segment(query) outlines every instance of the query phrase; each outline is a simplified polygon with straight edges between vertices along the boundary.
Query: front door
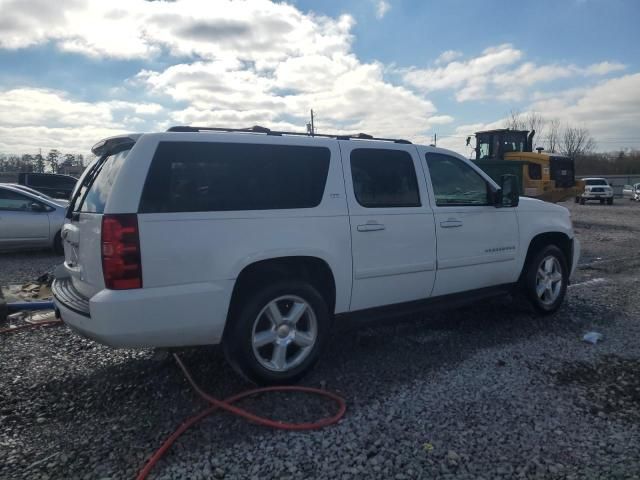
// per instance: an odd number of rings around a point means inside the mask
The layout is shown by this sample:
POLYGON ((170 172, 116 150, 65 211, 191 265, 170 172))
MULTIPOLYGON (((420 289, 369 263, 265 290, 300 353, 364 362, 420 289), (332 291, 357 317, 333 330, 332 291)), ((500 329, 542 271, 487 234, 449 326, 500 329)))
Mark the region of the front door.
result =
POLYGON ((493 204, 490 184, 470 163, 452 155, 423 151, 421 156, 426 163, 430 178, 438 245, 437 260, 437 272, 433 296, 443 295, 515 282, 519 273, 516 267, 519 245, 518 223, 515 208, 496 208, 493 204))
POLYGON ((380 142, 380 146, 367 144, 366 148, 359 147, 357 141, 349 140, 340 143, 349 209, 352 244, 353 272, 353 285, 350 310, 357 310, 426 298, 430 295, 435 278, 436 249, 434 220, 426 190, 426 184, 415 146, 407 145, 396 145, 380 142))

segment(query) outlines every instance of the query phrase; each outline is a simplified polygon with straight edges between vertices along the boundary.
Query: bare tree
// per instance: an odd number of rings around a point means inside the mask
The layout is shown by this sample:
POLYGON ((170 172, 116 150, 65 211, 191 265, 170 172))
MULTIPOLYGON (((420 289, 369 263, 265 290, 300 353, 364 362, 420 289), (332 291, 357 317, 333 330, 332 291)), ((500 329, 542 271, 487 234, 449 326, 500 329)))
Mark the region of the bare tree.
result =
POLYGON ((594 151, 596 145, 595 140, 591 136, 589 130, 583 127, 573 127, 568 125, 565 129, 560 139, 559 145, 561 153, 574 159, 594 151))
POLYGON ((505 127, 514 130, 522 130, 526 129, 526 120, 521 112, 515 109, 511 109, 507 118, 505 122, 505 127))
POLYGON ((531 111, 524 114, 512 108, 505 122, 505 127, 514 130, 524 130, 531 131, 535 130, 537 138, 542 138, 543 131, 547 122, 542 115, 535 111, 531 111))
POLYGON ((561 134, 561 123, 558 118, 554 118, 548 123, 547 136, 547 150, 551 152, 556 152, 557 148, 559 147, 561 134))

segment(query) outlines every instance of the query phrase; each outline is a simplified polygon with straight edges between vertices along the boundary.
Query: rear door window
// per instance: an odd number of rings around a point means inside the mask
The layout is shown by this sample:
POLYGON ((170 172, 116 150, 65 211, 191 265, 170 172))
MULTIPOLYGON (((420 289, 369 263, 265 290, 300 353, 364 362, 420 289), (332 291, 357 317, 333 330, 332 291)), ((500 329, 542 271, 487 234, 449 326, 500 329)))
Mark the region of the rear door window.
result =
POLYGON ((324 147, 254 144, 198 142, 160 142, 150 168, 143 192, 139 212, 145 213, 227 211, 313 208, 320 204, 323 196, 330 162, 330 150, 324 147))
POLYGON ((415 169, 411 155, 404 151, 395 150, 358 148, 353 150, 350 157, 352 178, 355 196, 359 204, 367 208, 419 207, 421 205, 415 169))

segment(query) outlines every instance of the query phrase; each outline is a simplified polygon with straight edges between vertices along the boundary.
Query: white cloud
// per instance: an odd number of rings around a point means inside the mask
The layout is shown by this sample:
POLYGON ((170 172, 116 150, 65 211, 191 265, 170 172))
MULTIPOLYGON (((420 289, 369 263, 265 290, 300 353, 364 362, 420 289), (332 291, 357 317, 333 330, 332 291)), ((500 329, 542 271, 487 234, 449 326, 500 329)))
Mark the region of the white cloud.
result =
POLYGON ((445 117, 436 117, 434 122, 429 118, 437 111, 433 104, 402 87, 392 85, 384 80, 382 64, 362 64, 352 54, 327 57, 296 57, 283 62, 271 73, 215 62, 203 62, 175 65, 161 72, 145 71, 138 75, 137 80, 149 86, 154 93, 167 95, 178 101, 188 102, 189 107, 171 114, 171 118, 180 123, 214 124, 235 127, 260 124, 274 128, 303 130, 309 110, 313 108, 317 115, 317 127, 323 131, 360 132, 390 136, 412 136, 429 129, 431 124, 449 120, 445 117))
MULTIPOLYGON (((446 112, 440 113, 426 96, 429 92, 451 90, 459 102, 483 99, 521 100, 529 96, 542 114, 545 109, 554 114, 565 111, 566 117, 593 124, 595 128, 603 128, 582 104, 602 113, 603 106, 593 107, 593 97, 615 107, 605 114, 610 125, 623 125, 633 113, 607 86, 613 79, 589 90, 588 86, 558 93, 531 90, 553 80, 573 77, 592 78, 623 70, 626 66, 609 60, 586 66, 559 63, 539 64, 524 60, 524 52, 507 43, 489 48, 476 57, 465 59, 460 51, 446 50, 436 59, 433 68, 409 68, 401 72, 401 84, 390 82, 399 71, 375 61, 363 63, 351 50, 354 19, 348 15, 332 17, 302 12, 292 5, 261 0, 234 1, 182 0, 175 1, 111 0, 107 3, 87 0, 0 0, 0 49, 17 49, 49 43, 61 50, 98 58, 138 59, 141 63, 161 53, 173 55, 175 65, 143 69, 128 82, 108 90, 108 98, 123 98, 131 85, 144 89, 140 101, 109 100, 90 103, 78 100, 66 92, 29 88, 0 91, 0 151, 32 150, 40 146, 82 151, 104 136, 133 129, 164 129, 172 123, 243 127, 259 124, 273 128, 303 131, 310 107, 316 112, 316 124, 321 132, 362 132, 427 142, 432 130, 447 124, 452 129, 456 120, 446 112)), ((371 0, 380 19, 392 8, 390 2, 371 0)), ((468 124, 454 130, 461 137, 470 133, 468 124)), ((454 146, 454 138, 443 136, 439 144, 454 146)), ((464 146, 464 139, 457 138, 455 145, 464 146)), ((626 92, 627 98, 634 99, 635 92, 626 92)))
POLYGON ((626 67, 625 65, 617 62, 611 62, 606 61, 591 65, 584 70, 587 75, 605 75, 612 72, 624 70, 626 67))
POLYGON ((600 141, 599 149, 604 150, 630 145, 640 148, 640 72, 604 81, 592 88, 584 90, 582 94, 578 94, 573 90, 558 93, 555 97, 546 98, 535 102, 529 108, 539 112, 548 118, 559 118, 562 122, 585 127, 589 129, 596 142, 600 141))
POLYGON ((465 61, 453 61, 461 56, 460 52, 447 51, 440 55, 436 61, 437 68, 418 69, 413 68, 404 72, 404 82, 420 91, 428 92, 446 89, 454 89, 456 100, 460 102, 493 98, 506 101, 517 101, 522 100, 531 86, 569 77, 606 75, 626 68, 623 64, 606 61, 584 67, 580 67, 573 64, 547 64, 539 65, 533 62, 520 63, 525 53, 509 44, 504 44, 486 49, 478 56, 465 61))
POLYGON ((163 107, 153 103, 136 103, 121 101, 106 101, 92 103, 74 100, 65 93, 51 90, 30 88, 18 88, 0 92, 0 139, 0 151, 10 152, 23 151, 33 151, 39 148, 64 148, 73 151, 85 151, 97 141, 105 136, 126 131, 129 125, 139 124, 162 112, 163 107))
POLYGON ((335 19, 319 15, 304 14, 293 6, 264 0, 237 2, 229 0, 182 0, 176 1, 112 0, 108 2, 84 0, 60 0, 53 2, 46 0, 0 0, 0 9, 3 13, 0 25, 3 34, 0 38, 0 48, 16 49, 52 41, 61 49, 96 57, 133 58, 145 59, 165 49, 177 56, 193 56, 211 59, 229 58, 260 63, 264 67, 272 66, 278 61, 293 55, 308 54, 330 54, 334 52, 345 52, 350 48, 351 37, 348 33, 354 22, 350 16, 343 15, 335 19))
MULTIPOLYGON (((7 29, 0 41, 0 48, 21 48, 39 43, 52 42, 61 50, 69 50, 90 56, 144 59, 164 50, 180 56, 180 62, 162 69, 141 71, 125 84, 129 87, 139 87, 156 101, 134 103, 114 101, 91 104, 74 100, 66 93, 27 89, 21 92, 0 92, 0 125, 44 125, 62 128, 85 125, 126 130, 145 126, 160 129, 173 123, 243 127, 260 124, 273 128, 303 131, 311 107, 316 113, 318 130, 326 132, 364 132, 376 135, 410 137, 422 136, 434 125, 451 121, 448 115, 434 116, 436 109, 432 102, 403 86, 395 85, 385 79, 385 66, 377 62, 363 63, 351 51, 353 19, 348 14, 333 18, 300 11, 291 5, 254 0, 244 2, 191 0, 171 2, 150 2, 139 0, 113 0, 108 3, 82 0, 63 0, 55 12, 42 3, 44 13, 55 16, 55 26, 39 31, 37 25, 50 23, 35 6, 20 2, 0 0, 0 7, 11 16, 10 22, 26 28, 7 29), (12 119, 10 112, 17 109, 29 112, 12 119), (158 105, 158 101, 174 105, 171 109, 158 105)), ((99 140, 97 133, 86 144, 99 140)), ((47 141, 34 138, 32 145, 47 141)), ((56 135, 54 129, 40 132, 56 135)), ((387 11, 390 5, 386 3, 380 9, 387 11)), ((117 98, 119 89, 110 92, 117 98)))
POLYGON ((454 60, 463 56, 462 52, 455 50, 447 50, 438 56, 435 62, 436 65, 447 64, 454 60))
MULTIPOLYGON (((594 87, 586 88, 570 89, 540 96, 523 111, 523 116, 530 112, 536 112, 546 119, 559 119, 562 125, 569 125, 587 128, 596 141, 598 150, 605 151, 629 147, 640 148, 640 72, 603 81, 594 87)), ((490 122, 459 125, 448 135, 439 137, 438 146, 449 148, 467 156, 471 154, 472 149, 465 146, 465 139, 478 131, 505 127, 507 118, 506 117, 490 122)), ((536 145, 544 145, 544 132, 534 138, 536 145)), ((471 145, 475 144, 472 140, 471 145)))
POLYGON ((376 16, 378 19, 382 19, 391 8, 391 5, 385 0, 378 0, 376 3, 376 16))

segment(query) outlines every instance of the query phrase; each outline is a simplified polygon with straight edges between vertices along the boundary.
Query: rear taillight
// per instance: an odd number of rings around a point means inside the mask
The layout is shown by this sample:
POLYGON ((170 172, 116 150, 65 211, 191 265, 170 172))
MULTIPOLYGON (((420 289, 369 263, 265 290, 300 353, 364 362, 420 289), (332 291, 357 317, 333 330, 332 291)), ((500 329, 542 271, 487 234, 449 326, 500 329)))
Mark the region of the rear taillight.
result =
POLYGON ((105 214, 102 219, 101 245, 102 249, 102 261, 104 280, 106 288, 117 290, 142 288, 142 278, 141 261, 137 214, 105 214))

